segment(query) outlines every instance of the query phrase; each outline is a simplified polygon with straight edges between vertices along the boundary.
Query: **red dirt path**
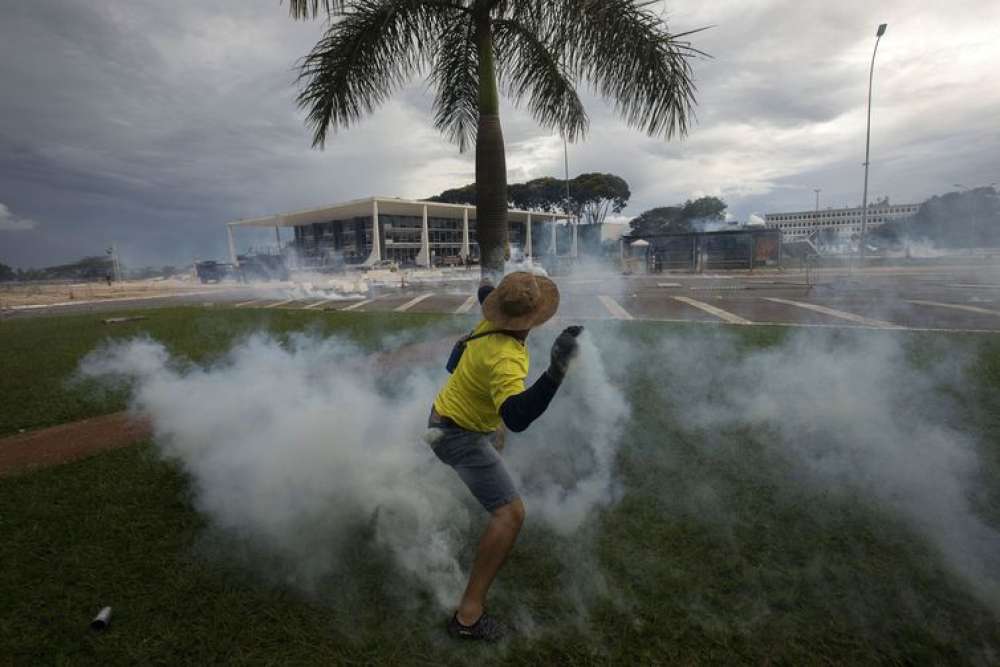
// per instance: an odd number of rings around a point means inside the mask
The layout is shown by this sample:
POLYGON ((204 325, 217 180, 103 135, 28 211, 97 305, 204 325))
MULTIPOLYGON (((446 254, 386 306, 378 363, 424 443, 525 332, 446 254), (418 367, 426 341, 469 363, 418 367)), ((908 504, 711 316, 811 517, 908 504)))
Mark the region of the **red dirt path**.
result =
POLYGON ((30 471, 35 469, 75 461, 108 450, 128 446, 151 435, 151 427, 148 419, 138 418, 125 412, 120 412, 11 436, 0 438, 0 477, 30 471))

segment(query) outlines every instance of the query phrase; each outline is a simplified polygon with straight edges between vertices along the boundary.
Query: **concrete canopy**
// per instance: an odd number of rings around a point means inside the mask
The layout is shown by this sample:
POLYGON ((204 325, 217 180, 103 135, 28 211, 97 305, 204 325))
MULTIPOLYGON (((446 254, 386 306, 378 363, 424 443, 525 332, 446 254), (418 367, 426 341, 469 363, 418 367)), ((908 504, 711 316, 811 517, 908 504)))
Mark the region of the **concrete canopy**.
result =
MULTIPOLYGON (((327 206, 228 222, 230 226, 273 228, 274 227, 292 227, 339 220, 345 220, 372 215, 373 204, 377 202, 379 215, 421 216, 425 205, 431 217, 462 219, 465 211, 469 212, 469 219, 475 219, 476 206, 440 203, 389 197, 370 197, 327 206)), ((508 213, 508 222, 526 223, 530 215, 536 220, 569 220, 574 216, 558 213, 534 212, 510 209, 508 213)))

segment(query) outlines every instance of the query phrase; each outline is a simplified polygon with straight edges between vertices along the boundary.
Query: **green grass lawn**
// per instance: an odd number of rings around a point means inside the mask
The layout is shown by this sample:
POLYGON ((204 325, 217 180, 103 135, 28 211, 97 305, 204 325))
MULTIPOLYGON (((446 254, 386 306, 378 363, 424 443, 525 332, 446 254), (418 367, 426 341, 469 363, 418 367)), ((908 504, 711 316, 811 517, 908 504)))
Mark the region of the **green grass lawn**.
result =
MULTIPOLYGON (((741 664, 988 664, 1000 654, 1000 626, 995 615, 946 569, 937 554, 903 522, 855 496, 827 493, 783 480, 787 472, 769 449, 767 431, 735 428, 712 434, 713 449, 705 449, 707 434, 687 429, 662 401, 659 372, 637 365, 624 374, 633 411, 618 462, 625 494, 574 538, 562 538, 529 523, 496 588, 492 610, 504 616, 531 609, 536 630, 499 648, 454 645, 442 635, 443 613, 425 598, 409 599, 394 593, 395 569, 368 534, 361 530, 343 568, 313 595, 303 595, 261 575, 252 548, 217 532, 195 511, 188 479, 147 444, 0 482, 0 663, 23 664, 741 664), (583 550, 593 553, 604 586, 586 586, 587 573, 567 566, 583 550), (116 608, 111 629, 95 635, 86 626, 102 604, 116 608), (711 480, 711 502, 693 502, 700 490, 691 480, 711 480), (587 591, 583 607, 563 596, 571 583, 587 591)), ((142 329, 193 359, 208 359, 224 350, 232 338, 263 327, 279 333, 308 328, 366 339, 391 329, 438 326, 459 332, 466 322, 416 316, 167 309, 143 312, 150 319, 116 330, 94 323, 94 315, 5 322, 1 331, 6 372, 0 375, 5 397, 17 396, 3 422, 6 432, 121 408, 123 396, 95 403, 63 383, 78 359, 107 335, 128 336, 142 329), (51 416, 44 389, 56 395, 51 416), (10 366, 13 347, 23 355, 10 366)), ((1000 341, 993 337, 921 336, 907 338, 910 364, 928 363, 945 344, 964 347, 977 359, 961 416, 983 444, 984 477, 995 492, 1000 484, 1000 341)), ((600 325, 617 331, 624 346, 651 345, 670 335, 699 336, 699 326, 629 323, 600 325)), ((732 329, 747 352, 778 344, 788 332, 771 327, 732 329)), ((992 526, 1000 525, 995 494, 979 500, 992 526)))

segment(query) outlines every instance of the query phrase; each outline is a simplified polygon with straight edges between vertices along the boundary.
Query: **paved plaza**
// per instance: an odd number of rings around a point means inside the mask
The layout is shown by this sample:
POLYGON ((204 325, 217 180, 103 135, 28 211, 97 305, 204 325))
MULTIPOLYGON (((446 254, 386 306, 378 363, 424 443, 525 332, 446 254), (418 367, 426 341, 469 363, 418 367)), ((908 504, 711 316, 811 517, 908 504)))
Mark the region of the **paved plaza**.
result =
MULTIPOLYGON (((624 276, 608 273, 555 278, 562 292, 559 320, 615 319, 620 320, 685 321, 746 326, 769 325, 858 327, 880 329, 943 330, 1000 332, 1000 267, 981 265, 967 268, 945 267, 870 269, 865 271, 821 270, 810 273, 774 271, 693 275, 668 273, 645 276, 624 276)), ((127 298, 4 310, 4 317, 21 317, 44 313, 101 311, 184 304, 239 308, 366 312, 410 312, 460 314, 475 312, 474 279, 427 282, 415 285, 374 287, 366 293, 329 298, 321 293, 303 298, 300 287, 291 283, 224 287, 153 298, 127 298)))

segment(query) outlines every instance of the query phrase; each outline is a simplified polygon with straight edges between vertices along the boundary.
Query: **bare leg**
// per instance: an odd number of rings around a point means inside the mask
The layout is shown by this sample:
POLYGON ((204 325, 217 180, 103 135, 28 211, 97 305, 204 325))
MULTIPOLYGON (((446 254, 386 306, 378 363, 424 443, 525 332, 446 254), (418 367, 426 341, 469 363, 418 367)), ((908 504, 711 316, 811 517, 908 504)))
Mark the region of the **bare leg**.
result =
POLYGON ((488 590, 513 547, 525 517, 525 510, 522 500, 518 498, 494 511, 480 541, 470 577, 457 612, 459 622, 465 625, 473 625, 482 614, 488 590))

